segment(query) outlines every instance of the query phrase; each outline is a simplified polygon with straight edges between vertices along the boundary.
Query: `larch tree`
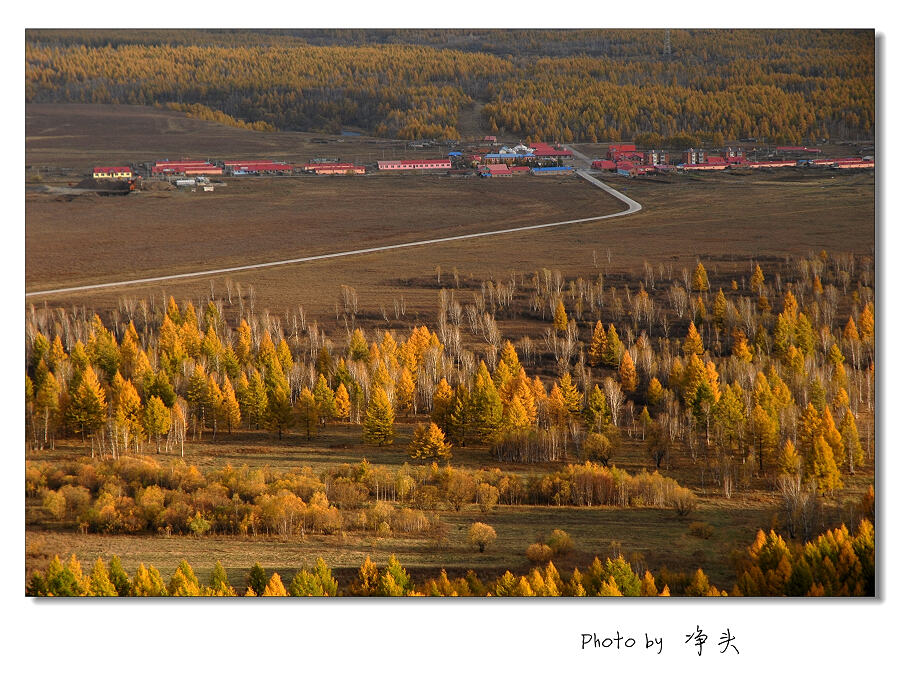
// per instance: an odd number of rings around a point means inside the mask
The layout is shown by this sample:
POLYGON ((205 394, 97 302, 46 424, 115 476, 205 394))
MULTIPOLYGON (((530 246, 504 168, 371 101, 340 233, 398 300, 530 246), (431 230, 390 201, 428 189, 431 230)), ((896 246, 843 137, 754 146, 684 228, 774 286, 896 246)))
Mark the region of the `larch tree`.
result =
POLYGON ((241 418, 240 406, 230 379, 226 375, 223 382, 221 406, 221 419, 226 426, 229 434, 232 434, 232 429, 240 424, 241 418))
POLYGON ((839 489, 843 486, 839 472, 832 449, 822 435, 817 435, 813 442, 812 458, 809 463, 810 473, 816 482, 818 490, 824 494, 839 489))
POLYGON ((634 392, 637 387, 637 373, 632 359, 630 353, 626 350, 623 355, 619 368, 619 378, 622 389, 626 392, 634 392))
POLYGON ((555 330, 560 333, 564 333, 568 327, 568 316, 565 309, 565 306, 561 298, 557 302, 554 311, 554 316, 553 325, 555 330))
POLYGON ((412 374, 407 367, 404 366, 401 371, 395 387, 395 399, 397 410, 408 416, 413 410, 415 406, 415 396, 416 386, 413 380, 412 374))
POLYGON ((336 418, 342 420, 349 419, 350 415, 351 405, 350 396, 344 383, 340 383, 335 393, 334 403, 335 409, 334 413, 336 418))
POLYGON ((704 349, 702 339, 693 321, 692 321, 689 326, 687 334, 683 343, 682 348, 684 355, 689 357, 692 354, 699 356, 703 355, 704 349))
POLYGON ((350 360, 367 362, 369 359, 369 347, 363 331, 356 327, 353 331, 350 339, 348 352, 350 360))
POLYGON ((700 292, 705 292, 709 290, 709 283, 707 273, 702 263, 699 260, 692 274, 691 284, 693 289, 700 292))
POLYGON ((269 399, 267 421, 269 428, 277 433, 279 441, 285 432, 294 424, 294 411, 287 393, 285 389, 278 385, 273 391, 269 399))
MULTIPOLYGON (((320 373, 317 379, 313 390, 313 394, 318 412, 320 425, 324 425, 327 420, 332 419, 336 417, 336 409, 335 394, 328 384, 324 374, 320 373)), ((349 409, 349 399, 348 401, 348 411, 349 409)))
POLYGON ((607 347, 607 336, 601 320, 598 320, 595 325, 592 336, 588 352, 589 362, 591 366, 598 366, 603 363, 607 347))
POLYGON ((156 453, 160 455, 161 438, 164 434, 168 433, 171 425, 171 413, 159 397, 155 396, 151 396, 144 409, 143 422, 149 438, 155 439, 156 443, 156 453))
POLYGON ((319 425, 319 409, 314 394, 305 386, 301 392, 297 400, 295 408, 297 425, 305 434, 308 441, 317 433, 319 425))
POLYGON ((417 459, 441 461, 449 459, 451 455, 451 445, 446 442, 444 432, 432 421, 427 425, 419 424, 415 430, 407 451, 411 458, 417 459))
POLYGON ((603 364, 608 367, 615 368, 619 365, 621 355, 624 349, 614 326, 611 322, 606 335, 607 340, 606 345, 606 349, 603 355, 603 364))
POLYGON ((367 407, 365 419, 363 425, 363 441, 378 446, 392 444, 394 435, 394 410, 383 387, 377 386, 374 390, 367 407))
POLYGON ((450 418, 453 406, 453 390, 445 378, 442 378, 435 388, 432 397, 432 404, 431 419, 445 432, 449 432, 450 426, 450 418))
POLYGON ((277 596, 289 596, 278 573, 276 571, 272 576, 266 585, 261 595, 266 597, 277 596))
POLYGON ((92 367, 88 365, 84 371, 77 389, 72 397, 69 407, 68 419, 75 433, 81 434, 83 442, 86 435, 92 435, 102 424, 107 410, 106 395, 92 367))
POLYGON ((864 451, 861 445, 856 423, 856 419, 850 409, 847 409, 841 422, 840 431, 844 447, 844 453, 843 468, 851 475, 855 475, 856 471, 864 465, 864 451))

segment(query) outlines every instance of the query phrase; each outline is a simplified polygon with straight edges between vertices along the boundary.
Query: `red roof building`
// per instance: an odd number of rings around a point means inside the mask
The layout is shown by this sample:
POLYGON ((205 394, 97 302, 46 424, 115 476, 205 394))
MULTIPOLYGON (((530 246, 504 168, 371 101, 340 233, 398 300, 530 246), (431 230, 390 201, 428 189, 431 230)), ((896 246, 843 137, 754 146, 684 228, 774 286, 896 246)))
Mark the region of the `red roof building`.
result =
POLYGON ((450 159, 416 159, 412 160, 392 160, 378 161, 378 170, 447 170, 451 169, 451 163, 450 159))
POLYGON ((491 177, 496 176, 510 176, 513 174, 511 170, 507 165, 503 164, 491 164, 486 167, 488 173, 491 177))
POLYGON ((151 175, 223 175, 223 168, 207 162, 197 161, 190 161, 170 162, 166 161, 164 162, 157 162, 151 169, 151 175))
POLYGON ((552 158, 556 158, 573 157, 573 153, 569 150, 559 147, 540 142, 535 142, 531 146, 534 150, 533 154, 535 157, 552 158))
POLYGON ((293 171, 293 166, 289 164, 281 162, 265 161, 226 161, 224 165, 227 172, 233 173, 237 172, 242 173, 289 173, 293 171))
POLYGON ((366 171, 365 166, 360 166, 350 163, 308 163, 302 169, 307 172, 311 172, 317 175, 364 175, 366 171))

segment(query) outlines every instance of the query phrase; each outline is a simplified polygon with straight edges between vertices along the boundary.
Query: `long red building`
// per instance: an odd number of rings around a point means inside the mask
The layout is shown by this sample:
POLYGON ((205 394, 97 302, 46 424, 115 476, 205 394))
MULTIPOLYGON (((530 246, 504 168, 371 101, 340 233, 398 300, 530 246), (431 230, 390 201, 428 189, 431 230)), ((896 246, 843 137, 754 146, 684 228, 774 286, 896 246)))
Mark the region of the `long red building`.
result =
POLYGON ((211 175, 222 175, 225 169, 205 161, 187 161, 171 162, 165 161, 163 162, 157 162, 151 169, 151 175, 184 175, 188 176, 211 175))
POLYGON ((230 173, 278 173, 283 174, 293 172, 294 167, 288 163, 269 161, 225 161, 224 166, 226 171, 230 173))
POLYGON ((378 170, 447 170, 451 169, 451 163, 450 159, 414 159, 410 160, 388 160, 378 161, 378 170))

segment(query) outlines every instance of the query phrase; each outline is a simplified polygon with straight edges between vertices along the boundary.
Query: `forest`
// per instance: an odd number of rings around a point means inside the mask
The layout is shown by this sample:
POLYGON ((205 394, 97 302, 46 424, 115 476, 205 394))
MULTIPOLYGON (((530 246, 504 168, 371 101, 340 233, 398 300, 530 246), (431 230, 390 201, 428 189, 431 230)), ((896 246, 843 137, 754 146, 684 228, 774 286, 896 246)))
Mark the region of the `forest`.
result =
MULTIPOLYGON (((458 278, 444 278, 434 316, 426 324, 361 310, 355 289, 342 285, 328 325, 308 318, 301 307, 278 314, 254 306, 253 291, 229 281, 219 295, 197 300, 125 298, 103 317, 84 308, 29 307, 26 317, 26 507, 30 524, 86 533, 206 536, 410 536, 444 547, 449 539, 446 516, 477 508, 468 539, 481 554, 497 536, 489 520, 497 507, 570 507, 661 508, 685 520, 710 499, 767 494, 776 516, 744 557, 734 556, 735 583, 702 589, 704 575, 645 574, 646 587, 624 587, 616 567, 597 566, 589 588, 574 573, 563 580, 548 564, 566 543, 564 528, 526 548, 538 576, 507 577, 508 585, 420 584, 407 592, 541 593, 540 581, 561 593, 638 592, 704 593, 725 587, 731 595, 872 593, 871 524, 874 520, 874 344, 873 263, 871 257, 821 252, 804 257, 751 263, 746 271, 696 262, 687 268, 646 262, 637 288, 605 274, 599 261, 594 275, 569 278, 550 268, 462 287, 458 278), (191 458, 191 444, 208 441, 227 451, 239 433, 268 433, 269 443, 310 442, 339 427, 375 454, 352 463, 290 469, 198 464, 191 458), (398 452, 405 458, 401 465, 381 463, 379 452, 398 452), (827 577, 835 570, 852 572, 854 579, 827 577), (637 451, 644 460, 640 467, 624 454, 637 451), (537 339, 521 333, 521 328, 541 330, 537 339)), ((93 588, 73 557, 67 567, 57 562, 30 587, 34 593, 60 593, 45 580, 61 579, 83 594, 93 588)), ((708 535, 707 523, 695 522, 689 532, 708 535)))
POLYGON ((207 115, 261 129, 339 132, 349 125, 381 137, 459 139, 459 115, 480 103, 482 128, 531 141, 592 142, 653 136, 650 141, 719 144, 724 140, 753 139, 792 144, 825 139, 873 138, 874 130, 874 35, 871 31, 805 30, 672 30, 666 51, 664 31, 274 31, 252 32, 204 31, 41 31, 26 34, 26 102, 110 103, 207 108, 207 115))

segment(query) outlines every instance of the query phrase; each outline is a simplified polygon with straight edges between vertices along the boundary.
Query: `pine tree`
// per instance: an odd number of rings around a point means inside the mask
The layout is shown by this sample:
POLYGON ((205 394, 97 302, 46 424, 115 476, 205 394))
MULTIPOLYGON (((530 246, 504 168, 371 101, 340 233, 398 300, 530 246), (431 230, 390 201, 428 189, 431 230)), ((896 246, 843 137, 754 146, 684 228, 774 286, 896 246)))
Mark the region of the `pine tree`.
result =
POLYGON ((512 343, 508 340, 506 340, 503 345, 500 354, 500 359, 509 369, 512 375, 515 376, 519 374, 519 371, 522 367, 516 351, 512 343))
POLYGON ((464 384, 459 384, 456 389, 449 419, 450 429, 449 433, 453 441, 460 446, 465 446, 466 441, 473 433, 475 421, 474 407, 470 393, 464 384))
POLYGON ((350 359, 356 361, 361 361, 365 362, 369 360, 369 348, 364 334, 361 329, 355 328, 350 338, 348 353, 350 359))
POLYGON ((765 279, 763 272, 759 264, 757 263, 753 274, 750 279, 750 284, 751 290, 759 295, 762 295, 762 289, 765 279))
POLYGON ((350 593, 355 596, 374 596, 378 588, 379 580, 379 576, 376 563, 367 555, 358 572, 357 578, 350 588, 350 593))
POLYGON ((202 595, 200 585, 191 567, 187 561, 182 559, 177 567, 170 580, 168 587, 168 595, 176 597, 194 597, 202 595))
POLYGON ((693 272, 692 279, 692 286, 694 290, 701 292, 705 292, 709 290, 709 283, 706 271, 701 261, 698 261, 697 265, 693 272))
POLYGON ((242 366, 251 361, 253 352, 252 332, 250 326, 245 319, 241 319, 241 322, 238 328, 236 342, 235 353, 239 362, 242 366))
POLYGON ((156 568, 152 566, 146 568, 142 562, 136 572, 132 585, 131 595, 142 597, 160 597, 169 595, 161 576, 156 568))
POLYGON ((294 422, 294 414, 292 406, 286 390, 279 386, 274 389, 268 400, 268 409, 267 422, 271 430, 277 432, 279 441, 283 438, 283 433, 290 429, 294 422))
POLYGON ((131 581, 121 564, 120 558, 114 555, 110 561, 108 573, 109 577, 117 592, 118 596, 129 596, 132 590, 131 581))
POLYGON ((442 378, 435 388, 432 397, 432 406, 431 419, 445 432, 449 432, 450 428, 450 418, 453 406, 453 391, 446 379, 442 378))
POLYGON ((802 465, 802 461, 799 454, 792 441, 788 438, 779 451, 777 465, 780 473, 786 475, 792 476, 799 475, 802 465))
POLYGON ((665 396, 665 392, 658 378, 654 376, 649 382, 646 395, 647 403, 651 406, 655 406, 662 403, 665 396))
POLYGON ((254 370, 251 374, 249 379, 244 397, 245 401, 241 406, 249 425, 253 424, 256 428, 260 428, 267 415, 269 406, 269 401, 263 380, 259 373, 254 370))
MULTIPOLYGON (((323 426, 325 421, 336 417, 336 412, 335 393, 328 385, 325 375, 320 373, 313 390, 313 394, 319 415, 320 422, 323 426)), ((349 398, 348 400, 348 412, 349 410, 349 398)))
POLYGON ((583 395, 577 388, 570 374, 566 371, 560 380, 559 386, 565 406, 570 416, 574 418, 580 415, 582 410, 583 395))
POLYGON ((717 327, 720 329, 724 328, 727 310, 727 301, 721 288, 720 288, 714 300, 713 307, 713 320, 717 327))
POLYGON ((398 410, 404 414, 408 415, 413 409, 415 405, 415 391, 416 387, 411 372, 405 367, 403 367, 396 385, 395 391, 395 401, 398 410))
POLYGON ((844 453, 843 467, 850 475, 854 475, 858 469, 864 465, 864 452, 860 442, 855 417, 851 411, 847 409, 841 422, 840 431, 844 447, 844 453))
POLYGON ((272 576, 266 585, 261 595, 266 597, 275 596, 289 596, 278 573, 276 571, 272 576))
POLYGON ((610 415, 606 397, 602 389, 595 383, 592 389, 588 396, 584 414, 585 422, 590 432, 600 433, 610 422, 610 415))
POLYGON ((743 362, 748 364, 752 363, 753 355, 748 343, 746 336, 741 332, 738 333, 732 346, 732 356, 743 362))
POLYGON ((232 428, 238 426, 241 420, 241 415, 240 406, 231 382, 227 376, 225 376, 222 389, 221 410, 221 418, 231 435, 232 428))
POLYGON ((248 575, 247 580, 248 587, 253 590, 254 595, 263 593, 268 582, 268 577, 264 568, 257 562, 251 569, 248 575))
POLYGON ((445 436, 442 430, 432 421, 427 426, 423 423, 417 426, 407 450, 410 457, 414 459, 430 459, 440 461, 449 459, 451 455, 450 451, 451 445, 445 441, 445 436))
POLYGON ((107 409, 105 390, 101 387, 97 377, 91 366, 87 366, 82 374, 81 379, 69 405, 68 419, 74 431, 84 436, 93 434, 102 425, 107 409))
POLYGON ((619 373, 620 381, 623 391, 628 392, 634 392, 637 387, 637 376, 635 367, 632 359, 630 353, 626 350, 622 357, 619 369, 619 373))
POLYGON ((704 349, 702 340, 693 321, 689 326, 688 332, 682 347, 685 356, 689 356, 692 354, 699 355, 697 356, 703 355, 704 349))
POLYGON ((351 406, 350 397, 346 387, 343 383, 340 383, 335 393, 335 398, 334 403, 335 407, 334 411, 335 417, 342 420, 349 419, 351 406))
POLYGON ((603 326, 602 321, 598 320, 595 325, 588 353, 590 366, 598 366, 604 362, 604 358, 607 348, 607 337, 603 326))
POLYGON ((369 401, 363 426, 363 442, 379 446, 392 444, 394 435, 394 411, 385 391, 380 386, 375 388, 372 396, 369 401))
POLYGON ((169 431, 171 424, 171 413, 159 397, 153 395, 148 401, 144 410, 143 421, 149 437, 156 439, 156 453, 160 455, 160 449, 161 437, 169 431))
POLYGON ((491 378, 486 366, 482 360, 475 379, 471 397, 474 428, 482 442, 488 442, 501 425, 503 416, 503 405, 498 391, 491 378))
POLYGON ((612 368, 618 367, 623 349, 622 343, 620 341, 614 325, 611 322, 607 333, 606 351, 603 356, 603 365, 612 368))
POLYGON ((91 596, 106 597, 112 597, 119 596, 115 586, 111 580, 102 558, 98 557, 93 567, 90 578, 90 589, 89 593, 91 596))
POLYGON ((839 489, 843 486, 838 468, 831 448, 822 435, 817 435, 813 442, 812 459, 810 463, 810 473, 816 481, 818 489, 824 494, 839 489))
POLYGON ((777 445, 778 435, 777 423, 758 403, 754 408, 751 415, 752 429, 759 470, 761 475, 770 459, 777 445))
POLYGON ((204 595, 211 596, 235 596, 235 590, 230 584, 224 567, 221 562, 217 560, 210 576, 209 585, 204 591, 204 595))
POLYGON ((296 403, 296 422, 301 431, 305 433, 307 440, 310 440, 317 432, 319 424, 319 409, 314 395, 308 388, 304 387, 296 403))
POLYGON ((559 299, 555 307, 553 324, 556 331, 562 333, 566 331, 568 327, 568 318, 563 301, 559 299))

